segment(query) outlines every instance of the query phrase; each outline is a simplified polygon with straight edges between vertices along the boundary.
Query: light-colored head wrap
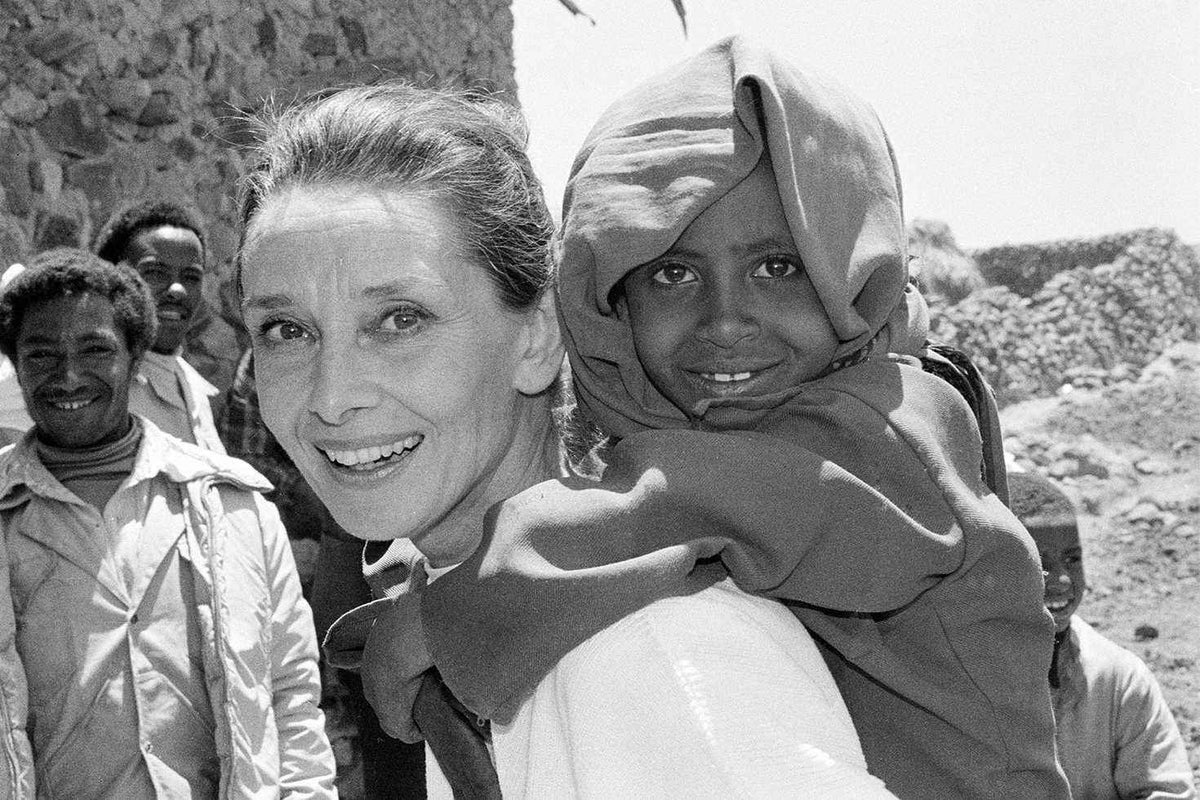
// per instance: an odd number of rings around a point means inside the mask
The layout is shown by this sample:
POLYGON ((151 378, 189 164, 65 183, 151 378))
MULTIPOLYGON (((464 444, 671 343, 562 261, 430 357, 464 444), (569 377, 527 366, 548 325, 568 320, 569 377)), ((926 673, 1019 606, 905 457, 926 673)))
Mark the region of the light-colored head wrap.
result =
POLYGON ((622 437, 641 430, 690 426, 689 418, 653 387, 637 358, 628 324, 614 314, 609 295, 629 271, 664 254, 697 216, 747 176, 767 151, 770 157, 789 227, 807 272, 841 342, 834 360, 852 356, 874 340, 874 351, 914 354, 923 346, 926 326, 923 301, 909 284, 899 176, 888 139, 872 108, 823 76, 797 68, 741 37, 727 38, 644 83, 611 105, 592 130, 575 160, 565 196, 561 231, 557 242, 560 311, 578 400, 584 412, 607 433, 622 437))

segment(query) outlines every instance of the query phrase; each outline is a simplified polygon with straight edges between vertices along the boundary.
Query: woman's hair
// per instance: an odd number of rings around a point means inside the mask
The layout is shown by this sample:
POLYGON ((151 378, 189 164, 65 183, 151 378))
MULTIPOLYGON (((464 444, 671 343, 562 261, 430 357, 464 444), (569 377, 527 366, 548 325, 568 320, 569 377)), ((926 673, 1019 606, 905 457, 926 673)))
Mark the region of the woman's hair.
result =
POLYGON ((463 236, 488 271, 501 302, 515 310, 527 309, 539 300, 551 277, 549 242, 554 224, 525 151, 527 131, 519 111, 498 101, 461 92, 424 89, 401 83, 385 83, 337 90, 312 97, 284 110, 267 110, 251 122, 261 129, 256 163, 242 180, 240 195, 241 240, 236 265, 238 287, 241 291, 241 252, 250 223, 273 193, 292 186, 360 184, 398 191, 415 191, 431 195, 456 216, 463 236))
POLYGON ((203 224, 198 214, 192 210, 174 202, 156 199, 127 205, 110 216, 95 238, 92 249, 99 257, 112 263, 118 263, 124 258, 129 245, 136 235, 147 229, 167 226, 180 228, 192 231, 200 241, 202 253, 206 252, 206 237, 203 224))
POLYGON ((58 248, 37 255, 0 295, 0 352, 16 362, 16 345, 25 313, 32 304, 63 296, 90 294, 106 298, 113 306, 115 323, 124 335, 130 353, 139 357, 155 340, 157 329, 156 308, 149 289, 134 269, 107 261, 82 249, 58 248))

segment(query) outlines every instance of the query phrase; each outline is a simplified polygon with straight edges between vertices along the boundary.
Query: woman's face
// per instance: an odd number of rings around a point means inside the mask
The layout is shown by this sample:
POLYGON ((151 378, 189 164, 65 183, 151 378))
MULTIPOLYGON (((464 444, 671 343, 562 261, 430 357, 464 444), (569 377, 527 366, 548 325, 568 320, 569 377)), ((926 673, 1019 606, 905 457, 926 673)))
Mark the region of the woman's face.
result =
POLYGON ((502 307, 484 270, 473 260, 453 218, 428 196, 359 187, 300 187, 273 194, 250 223, 243 252, 244 319, 254 342, 256 379, 264 420, 337 521, 351 533, 363 539, 416 538, 469 504, 495 502, 488 485, 522 433, 518 406, 531 387, 522 381, 534 317, 502 307))

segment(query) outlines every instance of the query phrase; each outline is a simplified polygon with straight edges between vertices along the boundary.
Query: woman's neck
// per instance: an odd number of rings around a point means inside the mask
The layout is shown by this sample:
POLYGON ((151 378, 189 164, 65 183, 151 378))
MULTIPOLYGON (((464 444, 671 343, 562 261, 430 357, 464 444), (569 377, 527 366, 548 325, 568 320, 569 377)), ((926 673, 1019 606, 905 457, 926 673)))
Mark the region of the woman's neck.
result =
POLYGON ((523 410, 516 421, 511 443, 498 464, 480 479, 465 498, 446 514, 440 521, 420 535, 412 536, 412 541, 434 567, 450 566, 465 560, 480 544, 487 512, 494 505, 538 483, 561 476, 559 439, 553 422, 549 396, 540 396, 522 404, 523 410))

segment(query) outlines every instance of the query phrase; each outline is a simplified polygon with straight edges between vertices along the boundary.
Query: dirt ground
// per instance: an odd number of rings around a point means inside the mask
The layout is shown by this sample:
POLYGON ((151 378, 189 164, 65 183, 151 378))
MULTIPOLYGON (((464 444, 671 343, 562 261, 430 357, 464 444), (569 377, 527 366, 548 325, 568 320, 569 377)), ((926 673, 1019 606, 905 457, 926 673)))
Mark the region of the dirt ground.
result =
POLYGON ((1029 401, 1005 408, 1002 415, 1007 450, 1021 467, 1040 470, 1059 481, 1078 506, 1089 590, 1078 613, 1106 636, 1137 654, 1150 666, 1164 690, 1186 742, 1193 771, 1200 782, 1200 342, 1178 344, 1144 371, 1138 380, 1118 383, 1103 389, 1065 390, 1056 398, 1029 401))

